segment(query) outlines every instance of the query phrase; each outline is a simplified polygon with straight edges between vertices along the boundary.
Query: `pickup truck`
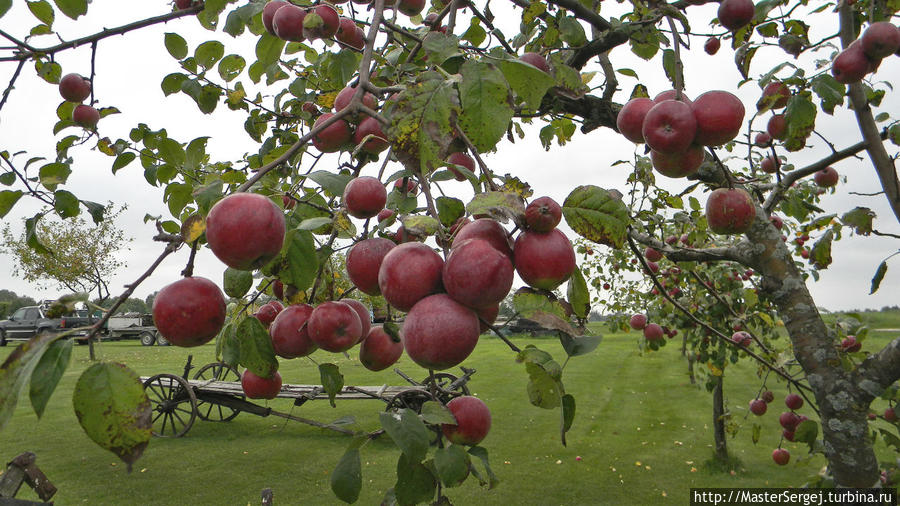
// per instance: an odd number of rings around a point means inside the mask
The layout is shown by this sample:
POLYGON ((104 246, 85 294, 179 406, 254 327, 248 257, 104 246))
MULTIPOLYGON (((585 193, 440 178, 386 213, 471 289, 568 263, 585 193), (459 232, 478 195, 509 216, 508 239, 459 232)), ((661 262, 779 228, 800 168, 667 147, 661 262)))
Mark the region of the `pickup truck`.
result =
POLYGON ((8 320, 0 321, 0 346, 5 346, 8 340, 27 340, 42 332, 48 331, 53 332, 59 331, 60 319, 48 318, 43 307, 39 306, 29 306, 20 308, 13 313, 8 320))

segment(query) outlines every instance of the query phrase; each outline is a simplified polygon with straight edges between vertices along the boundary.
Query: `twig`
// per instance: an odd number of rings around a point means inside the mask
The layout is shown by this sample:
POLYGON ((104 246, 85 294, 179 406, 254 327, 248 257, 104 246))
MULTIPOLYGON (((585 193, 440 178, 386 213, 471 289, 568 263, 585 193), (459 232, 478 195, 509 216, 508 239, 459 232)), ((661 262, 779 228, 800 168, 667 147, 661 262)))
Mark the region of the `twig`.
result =
POLYGON ((0 110, 2 110, 3 106, 6 102, 10 93, 14 87, 14 85, 20 74, 26 60, 21 60, 18 64, 16 70, 11 78, 7 87, 4 91, 2 97, 0 100, 0 110))

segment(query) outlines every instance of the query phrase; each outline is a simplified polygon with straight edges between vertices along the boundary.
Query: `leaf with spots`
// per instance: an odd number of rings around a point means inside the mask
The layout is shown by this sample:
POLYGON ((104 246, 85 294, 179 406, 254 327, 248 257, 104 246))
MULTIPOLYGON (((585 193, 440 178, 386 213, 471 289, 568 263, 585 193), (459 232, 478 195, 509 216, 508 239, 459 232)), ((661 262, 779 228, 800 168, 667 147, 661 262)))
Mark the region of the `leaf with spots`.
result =
POLYGON ((605 189, 590 185, 584 185, 574 189, 565 200, 563 206, 563 214, 568 225, 577 233, 586 239, 618 249, 623 246, 628 225, 631 221, 627 208, 623 202, 605 189))

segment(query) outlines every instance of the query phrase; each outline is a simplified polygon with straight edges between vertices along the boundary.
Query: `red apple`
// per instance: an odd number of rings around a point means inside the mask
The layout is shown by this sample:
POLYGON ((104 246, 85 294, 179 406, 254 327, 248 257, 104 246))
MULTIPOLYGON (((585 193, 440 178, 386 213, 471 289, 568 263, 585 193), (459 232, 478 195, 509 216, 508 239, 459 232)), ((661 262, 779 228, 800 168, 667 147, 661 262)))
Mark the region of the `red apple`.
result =
POLYGON ((696 137, 693 142, 706 146, 718 146, 728 143, 736 137, 742 127, 745 111, 744 107, 739 98, 727 91, 714 90, 702 94, 694 100, 691 109, 696 120, 696 137))
POLYGON ((362 143, 362 150, 371 154, 378 154, 388 148, 390 144, 385 133, 383 132, 381 124, 378 120, 372 117, 365 117, 356 129, 353 136, 353 143, 358 146, 362 143))
POLYGON ((654 101, 647 98, 642 97, 632 99, 625 104, 620 110, 617 116, 616 125, 619 132, 627 139, 635 143, 641 144, 645 142, 642 130, 645 117, 648 111, 655 105, 654 101))
POLYGON ((697 132, 697 121, 690 105, 676 100, 665 100, 653 106, 646 114, 642 128, 643 137, 650 148, 665 154, 673 154, 686 151, 693 142, 697 132))
POLYGON ((276 371, 271 378, 266 378, 258 376, 246 368, 241 376, 241 386, 244 393, 249 399, 272 399, 276 398, 282 387, 282 379, 280 374, 276 371))
POLYGON ((651 247, 647 247, 644 251, 644 256, 648 261, 657 262, 663 259, 663 254, 659 251, 651 247))
POLYGON ((417 302, 426 297, 442 290, 442 273, 444 262, 442 258, 430 247, 418 242, 407 242, 393 248, 385 255, 380 267, 378 275, 378 283, 381 293, 390 304, 401 311, 410 311, 417 302))
POLYGON ((772 139, 771 135, 766 132, 760 132, 755 136, 754 141, 754 145, 761 147, 767 147, 771 145, 772 139))
POLYGON ((359 242, 350 249, 346 256, 346 269, 351 282, 363 293, 374 296, 380 295, 380 289, 378 283, 378 273, 384 258, 390 250, 395 247, 395 243, 385 238, 371 238, 359 242))
POLYGON ((548 232, 554 229, 561 222, 562 210, 558 203, 549 197, 544 196, 534 200, 526 206, 525 213, 525 221, 529 229, 538 232, 548 232))
POLYGON ((768 173, 773 173, 777 172, 778 166, 779 165, 774 157, 770 156, 765 157, 760 163, 760 168, 763 172, 768 173))
POLYGON ((499 314, 500 304, 497 304, 476 310, 476 313, 479 319, 479 332, 483 334, 489 330, 491 325, 495 322, 499 314))
MULTIPOLYGON (((331 153, 339 151, 344 144, 348 143, 351 139, 351 131, 348 123, 344 119, 340 119, 335 122, 330 124, 313 137, 313 145, 320 151, 324 153, 331 153)), ((313 128, 318 128, 320 125, 333 116, 331 113, 324 113, 316 119, 313 128)))
POLYGON ((655 323, 648 323, 643 329, 643 334, 645 338, 649 341, 661 340, 664 334, 663 330, 661 326, 655 323))
POLYGON ((60 80, 59 87, 59 91, 61 95, 66 101, 73 102, 81 102, 89 97, 91 92, 91 85, 89 81, 78 74, 73 73, 65 76, 60 80))
POLYGON ((655 96, 653 99, 654 104, 657 104, 663 101, 668 100, 677 100, 685 103, 690 105, 693 101, 682 91, 679 99, 678 91, 674 89, 670 89, 662 92, 655 96))
POLYGON ((269 328, 270 335, 275 353, 279 356, 287 359, 306 356, 318 349, 315 344, 310 338, 308 331, 308 320, 314 308, 307 304, 298 304, 289 306, 279 313, 269 328))
POLYGON ((303 36, 310 40, 330 38, 336 34, 339 26, 339 16, 335 8, 330 5, 325 3, 321 3, 311 8, 303 21, 303 36))
POLYGON ((629 324, 632 329, 639 330, 643 330, 647 325, 648 319, 646 315, 642 314, 635 314, 630 317, 629 324))
POLYGON ((178 10, 184 10, 189 8, 194 5, 200 2, 193 0, 175 0, 175 5, 178 10))
POLYGON ((481 239, 470 239, 457 245, 452 251, 443 266, 442 276, 443 284, 448 294, 458 302, 475 310, 493 306, 501 302, 510 291, 513 280, 513 267, 508 257, 498 251, 486 241, 481 239))
POLYGON ((754 415, 761 416, 765 414, 767 410, 767 404, 764 400, 760 399, 755 399, 750 401, 749 408, 754 415))
POLYGON ((736 331, 731 337, 732 342, 733 342, 739 346, 746 347, 750 346, 752 343, 752 338, 748 332, 744 331, 736 331))
POLYGON ((735 31, 747 25, 753 18, 755 14, 755 7, 752 0, 722 0, 719 5, 717 14, 720 24, 731 31, 735 31))
POLYGON ((362 337, 362 325, 356 310, 349 305, 334 301, 327 301, 317 306, 311 313, 307 324, 309 337, 318 347, 330 352, 342 352, 347 350, 357 343, 362 337))
POLYGON ((895 26, 889 22, 885 21, 871 23, 863 33, 860 39, 860 45, 866 56, 871 60, 878 60, 889 56, 900 50, 900 30, 895 26))
POLYGON ((857 340, 855 336, 849 335, 842 340, 841 345, 842 350, 849 353, 859 352, 861 348, 861 343, 857 340))
POLYGON ((304 20, 307 14, 307 10, 291 4, 277 8, 273 14, 272 23, 273 31, 276 36, 284 40, 300 42, 304 40, 303 29, 304 20))
POLYGON ((784 82, 778 81, 772 81, 765 86, 760 100, 757 104, 758 111, 764 108, 777 109, 785 108, 791 95, 790 88, 784 82))
POLYGON ((72 118, 73 122, 87 129, 94 129, 99 121, 100 119, 100 114, 98 110, 93 107, 88 105, 80 104, 75 107, 73 111, 72 118))
POLYGON ((474 311, 460 304, 445 294, 434 294, 420 300, 409 310, 401 331, 404 348, 408 356, 417 364, 424 368, 439 370, 451 368, 463 362, 475 348, 480 334, 478 317, 474 311))
POLYGON ((515 242, 513 259, 516 271, 525 283, 535 288, 551 290, 568 280, 576 267, 575 253, 569 240, 559 229, 554 229, 546 233, 527 231, 521 232, 515 242))
POLYGON ((217 335, 224 325, 226 308, 224 296, 218 286, 208 279, 200 277, 187 277, 165 286, 154 298, 152 310, 154 323, 159 333, 173 345, 185 347, 193 347, 207 343, 217 335))
POLYGON ((839 83, 848 84, 859 82, 870 70, 871 63, 864 52, 861 44, 852 44, 837 55, 832 63, 831 73, 839 83))
POLYGON ((895 412, 894 408, 890 407, 886 408, 883 415, 885 420, 892 423, 896 421, 897 420, 897 416, 895 412))
POLYGON ((284 300, 284 287, 283 283, 279 280, 275 280, 272 285, 272 291, 274 296, 279 299, 284 300))
POLYGON ((704 49, 707 54, 711 55, 715 55, 719 50, 721 45, 720 40, 716 37, 709 37, 706 41, 704 45, 704 49))
POLYGON ((669 154, 665 154, 658 151, 652 150, 650 154, 652 164, 654 169, 661 174, 673 178, 678 178, 687 177, 697 173, 705 158, 705 151, 703 146, 697 145, 691 145, 685 151, 669 154))
MULTIPOLYGON (((341 90, 335 99, 334 104, 333 103, 335 112, 341 111, 349 105, 357 89, 356 87, 347 86, 341 90)), ((375 96, 369 92, 365 92, 362 97, 361 101, 364 106, 374 110, 377 106, 377 100, 375 96)))
POLYGON ((283 310, 283 306, 277 301, 272 301, 264 305, 263 304, 254 315, 266 328, 269 328, 271 324, 275 319, 279 313, 283 310))
POLYGON ((387 198, 387 193, 385 187, 377 178, 369 176, 360 176, 350 181, 346 186, 343 195, 343 203, 350 215, 356 218, 364 219, 374 217, 384 208, 387 198))
POLYGON ((466 181, 467 177, 457 169, 452 166, 453 165, 461 166, 471 172, 475 172, 475 160, 467 154, 463 152, 454 152, 446 159, 447 163, 452 165, 448 169, 454 176, 457 181, 466 181))
POLYGON ((826 188, 835 186, 838 182, 839 176, 836 170, 831 167, 827 167, 815 173, 813 177, 815 183, 820 187, 826 188))
POLYGON ((488 408, 482 400, 472 396, 461 396, 452 400, 446 405, 456 420, 457 424, 442 424, 442 433, 449 441, 455 444, 474 446, 481 442, 489 432, 491 424, 491 416, 488 408))
POLYGON ((341 17, 339 21, 339 25, 337 33, 335 35, 335 39, 356 49, 362 50, 365 45, 365 34, 361 28, 351 18, 341 17))
POLYGON ((792 442, 794 442, 794 434, 795 434, 793 430, 783 429, 782 434, 785 440, 792 442))
POLYGON ((732 189, 718 188, 711 193, 706 204, 706 215, 709 227, 715 233, 732 235, 741 234, 748 230, 754 221, 756 214, 756 209, 752 197, 744 190, 737 188, 732 189))
POLYGON ((761 399, 767 404, 770 403, 774 401, 774 393, 770 391, 767 390, 762 393, 761 399))
POLYGON ((781 414, 779 418, 779 422, 783 428, 793 432, 798 424, 800 423, 800 418, 797 414, 792 411, 788 411, 781 414))
POLYGON ((788 464, 790 459, 790 454, 788 450, 783 448, 778 448, 773 451, 772 456, 773 459, 776 464, 783 466, 788 464))
POLYGON ((267 3, 264 7, 262 13, 262 22, 267 32, 273 35, 277 36, 273 24, 273 19, 277 11, 282 7, 289 5, 291 4, 289 2, 282 0, 274 0, 267 3))
POLYGON ((401 341, 396 341, 380 326, 374 326, 369 332, 363 341, 360 347, 359 359, 365 368, 372 371, 380 371, 389 367, 398 361, 403 351, 403 346, 401 341))
POLYGON ((215 204, 210 211, 206 220, 206 236, 209 246, 218 259, 230 267, 240 270, 254 270, 268 263, 280 253, 285 235, 285 219, 282 210, 274 203, 264 196, 251 193, 237 193, 226 197, 215 204))
POLYGON ((533 66, 546 73, 550 73, 550 69, 549 65, 547 61, 543 56, 538 53, 532 52, 526 52, 520 57, 520 61, 527 63, 533 66))
POLYGON ((508 234, 501 224, 495 220, 488 218, 480 218, 472 222, 461 226, 456 233, 451 249, 457 245, 469 239, 484 239, 496 249, 507 256, 511 259, 513 258, 513 251, 508 234))
POLYGON ((771 116, 767 123, 767 132, 770 136, 772 138, 779 140, 783 140, 787 134, 787 126, 785 116, 781 114, 771 116))
POLYGON ((376 216, 377 221, 380 223, 386 220, 387 220, 395 215, 394 211, 386 208, 379 212, 376 216))
POLYGON ((415 195, 418 189, 418 184, 413 178, 409 177, 405 177, 395 181, 394 186, 395 190, 408 194, 415 195), (403 181, 405 180, 405 187, 403 181))
POLYGON ((804 402, 802 397, 800 395, 793 393, 786 395, 785 402, 786 406, 790 409, 795 411, 801 408, 804 402))
POLYGON ((779 216, 775 215, 771 215, 770 217, 770 221, 776 229, 781 230, 783 226, 783 221, 779 216))

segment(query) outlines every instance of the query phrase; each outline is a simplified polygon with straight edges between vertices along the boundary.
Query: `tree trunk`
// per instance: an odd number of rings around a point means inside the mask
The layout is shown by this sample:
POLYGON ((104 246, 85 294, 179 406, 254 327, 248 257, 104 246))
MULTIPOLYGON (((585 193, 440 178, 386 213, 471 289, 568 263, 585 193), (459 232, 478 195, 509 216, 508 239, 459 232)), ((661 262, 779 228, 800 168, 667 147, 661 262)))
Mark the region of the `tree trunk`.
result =
POLYGON ((715 442, 714 449, 714 455, 716 459, 722 462, 727 462, 728 456, 724 417, 725 411, 724 406, 723 383, 723 376, 716 377, 716 384, 713 393, 713 416, 714 438, 715 442))

